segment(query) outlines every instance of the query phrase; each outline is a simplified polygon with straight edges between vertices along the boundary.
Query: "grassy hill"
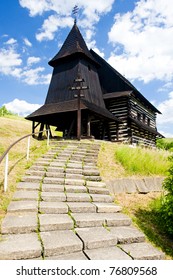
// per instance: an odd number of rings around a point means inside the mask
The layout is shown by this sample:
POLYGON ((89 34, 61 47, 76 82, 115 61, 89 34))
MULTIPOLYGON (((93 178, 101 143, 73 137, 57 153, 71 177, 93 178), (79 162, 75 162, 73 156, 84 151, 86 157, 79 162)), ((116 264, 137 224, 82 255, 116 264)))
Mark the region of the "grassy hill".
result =
MULTIPOLYGON (((38 157, 42 153, 46 151, 47 147, 45 141, 38 141, 32 138, 31 140, 30 157, 28 162, 26 161, 27 141, 29 140, 25 139, 23 140, 13 147, 9 153, 8 186, 8 190, 5 194, 3 191, 4 175, 4 166, 5 160, 2 161, 0 165, 0 220, 4 216, 8 204, 11 198, 16 186, 16 182, 20 180, 21 176, 25 173, 26 168, 30 166, 36 157, 38 157)), ((0 131, 0 157, 11 144, 23 136, 31 133, 31 127, 32 123, 20 117, 10 115, 5 117, 0 117, 0 124, 1 122, 0 131)))

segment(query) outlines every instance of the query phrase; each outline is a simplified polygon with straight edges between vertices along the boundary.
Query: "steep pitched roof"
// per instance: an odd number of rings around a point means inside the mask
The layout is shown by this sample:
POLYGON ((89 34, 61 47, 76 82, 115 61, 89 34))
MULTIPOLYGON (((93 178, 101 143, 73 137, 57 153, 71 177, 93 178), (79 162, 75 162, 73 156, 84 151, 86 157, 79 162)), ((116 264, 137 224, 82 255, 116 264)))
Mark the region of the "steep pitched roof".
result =
POLYGON ((140 98, 143 103, 155 112, 161 114, 161 112, 148 101, 128 80, 115 69, 96 53, 92 50, 90 50, 90 51, 92 55, 98 62, 101 66, 98 70, 98 72, 103 89, 104 87, 106 97, 108 98, 108 94, 110 93, 110 99, 112 95, 112 92, 121 91, 123 92, 128 91, 133 91, 133 93, 136 97, 140 98), (118 89, 117 91, 117 87, 119 87, 118 89), (115 81, 116 78, 116 83, 115 81))
POLYGON ((63 45, 60 50, 55 56, 52 60, 49 61, 49 65, 53 67, 56 66, 57 62, 68 57, 72 55, 79 54, 85 55, 88 58, 98 66, 99 65, 97 61, 94 58, 88 49, 88 48, 77 26, 75 22, 73 26, 73 27, 67 37, 63 45))

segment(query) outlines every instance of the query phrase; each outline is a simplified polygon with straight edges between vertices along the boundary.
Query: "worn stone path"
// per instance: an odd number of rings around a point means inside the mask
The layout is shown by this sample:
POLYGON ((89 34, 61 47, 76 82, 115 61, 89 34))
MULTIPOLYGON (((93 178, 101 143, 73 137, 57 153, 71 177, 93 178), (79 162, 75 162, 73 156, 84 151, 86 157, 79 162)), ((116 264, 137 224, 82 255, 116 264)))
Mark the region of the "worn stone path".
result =
POLYGON ((114 203, 114 199, 110 194, 104 182, 102 182, 99 171, 97 167, 97 158, 100 146, 97 142, 73 141, 58 141, 54 147, 41 158, 31 167, 18 185, 12 201, 9 205, 7 213, 2 223, 1 231, 2 235, 0 242, 0 260, 7 259, 13 260, 17 259, 82 260, 120 260, 143 259, 164 259, 164 254, 145 241, 145 235, 134 227, 129 217, 121 213, 122 208, 114 203))

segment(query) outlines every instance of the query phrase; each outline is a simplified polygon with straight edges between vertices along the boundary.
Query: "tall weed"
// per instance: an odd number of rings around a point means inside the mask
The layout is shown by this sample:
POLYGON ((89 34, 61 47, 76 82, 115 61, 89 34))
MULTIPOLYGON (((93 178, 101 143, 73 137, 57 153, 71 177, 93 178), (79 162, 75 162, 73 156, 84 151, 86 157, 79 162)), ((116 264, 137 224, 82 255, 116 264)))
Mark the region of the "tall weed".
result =
POLYGON ((153 150, 145 148, 139 147, 134 148, 124 145, 117 145, 115 152, 115 159, 121 163, 125 169, 129 174, 130 175, 134 174, 145 175, 161 175, 165 176, 167 173, 167 171, 170 166, 170 164, 167 158, 168 158, 168 152, 161 151, 157 150, 153 150))

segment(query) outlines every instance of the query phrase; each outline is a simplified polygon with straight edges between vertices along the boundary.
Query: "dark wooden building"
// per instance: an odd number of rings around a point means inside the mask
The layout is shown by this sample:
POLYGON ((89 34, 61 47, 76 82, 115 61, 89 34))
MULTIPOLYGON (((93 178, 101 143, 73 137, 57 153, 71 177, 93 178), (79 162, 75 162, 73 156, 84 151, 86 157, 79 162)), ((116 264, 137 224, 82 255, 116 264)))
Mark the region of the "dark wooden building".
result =
POLYGON ((53 68, 53 72, 45 103, 45 104, 26 118, 33 121, 33 133, 39 124, 41 131, 44 126, 56 126, 58 131, 63 131, 65 137, 70 138, 93 137, 97 139, 101 139, 134 143, 144 142, 146 144, 154 145, 157 137, 163 137, 157 132, 156 123, 156 114, 160 113, 132 84, 113 68, 102 58, 92 50, 89 51, 83 38, 75 22, 61 49, 49 63, 53 68))

